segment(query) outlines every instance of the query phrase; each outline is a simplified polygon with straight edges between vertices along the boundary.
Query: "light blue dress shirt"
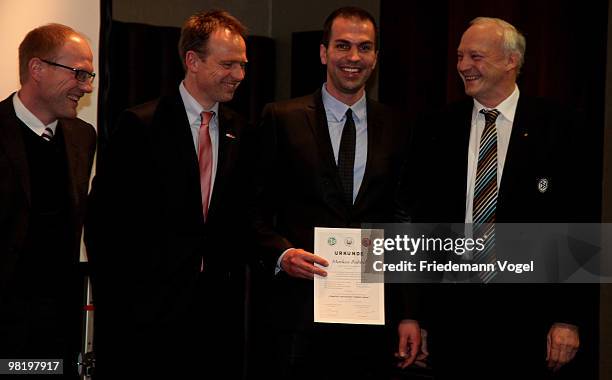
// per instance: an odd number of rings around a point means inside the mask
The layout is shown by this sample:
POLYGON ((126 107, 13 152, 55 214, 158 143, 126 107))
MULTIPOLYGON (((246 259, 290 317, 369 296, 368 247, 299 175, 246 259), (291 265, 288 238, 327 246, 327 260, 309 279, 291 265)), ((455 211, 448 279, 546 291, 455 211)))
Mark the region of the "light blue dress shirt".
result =
POLYGON ((353 188, 353 202, 355 201, 364 176, 367 159, 367 148, 368 143, 367 132, 367 115, 366 98, 365 94, 354 104, 350 107, 333 97, 326 89, 326 83, 322 87, 322 98, 327 120, 329 133, 333 149, 336 166, 338 162, 338 156, 342 133, 346 119, 346 111, 351 108, 356 129, 356 146, 354 167, 353 188))

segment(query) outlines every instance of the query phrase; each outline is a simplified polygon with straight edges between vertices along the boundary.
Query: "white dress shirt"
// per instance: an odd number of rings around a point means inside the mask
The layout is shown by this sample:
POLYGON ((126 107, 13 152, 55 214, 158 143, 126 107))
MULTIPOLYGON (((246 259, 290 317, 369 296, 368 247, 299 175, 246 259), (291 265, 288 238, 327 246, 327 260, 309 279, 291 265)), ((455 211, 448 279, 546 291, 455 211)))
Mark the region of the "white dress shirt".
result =
POLYGON ((20 120, 37 135, 42 137, 44 131, 47 127, 51 129, 55 135, 58 123, 58 119, 49 124, 45 125, 29 110, 25 106, 20 99, 18 93, 15 93, 12 99, 13 100, 13 104, 17 118, 20 120))
POLYGON ((497 140, 497 187, 499 191, 502 179, 503 170, 510 140, 515 113, 520 93, 516 85, 512 94, 495 107, 491 108, 487 108, 474 99, 474 106, 472 112, 471 126, 468 155, 467 187, 466 192, 466 206, 465 223, 472 223, 473 219, 473 210, 474 190, 476 179, 480 140, 482 134, 485 126, 485 117, 480 111, 484 109, 486 110, 497 109, 500 113, 496 120, 497 140))

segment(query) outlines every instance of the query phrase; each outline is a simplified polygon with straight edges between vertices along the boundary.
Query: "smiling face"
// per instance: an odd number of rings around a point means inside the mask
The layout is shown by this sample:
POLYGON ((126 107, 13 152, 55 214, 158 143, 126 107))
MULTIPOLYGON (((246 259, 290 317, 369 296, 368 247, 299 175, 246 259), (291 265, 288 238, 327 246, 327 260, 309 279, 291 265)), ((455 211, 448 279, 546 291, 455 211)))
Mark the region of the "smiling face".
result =
POLYGON ((348 105, 352 105, 363 96, 366 83, 375 67, 377 60, 377 53, 375 43, 375 32, 374 25, 368 20, 361 20, 357 18, 350 18, 338 17, 333 22, 328 47, 320 45, 320 61, 327 66, 327 81, 326 88, 329 93, 337 99, 348 105))
POLYGON ((488 107, 495 107, 505 99, 514 91, 517 74, 518 58, 516 54, 505 52, 503 46, 503 30, 494 23, 473 24, 463 35, 457 51, 457 69, 463 81, 466 94, 474 98, 482 104, 488 107))
POLYGON ((92 72, 94 71, 93 62, 93 56, 88 44, 81 36, 71 35, 53 57, 45 57, 33 58, 30 62, 30 74, 36 87, 34 103, 31 110, 44 124, 48 124, 60 118, 76 118, 79 99, 87 93, 91 93, 93 88, 89 81, 79 82, 75 77, 75 73, 68 69, 51 65, 41 61, 40 58, 70 67, 92 72))
POLYGON ((186 53, 185 62, 187 70, 184 84, 191 95, 206 109, 212 108, 216 102, 226 102, 231 100, 238 86, 245 76, 245 68, 247 61, 245 40, 239 35, 226 28, 219 28, 212 32, 207 42, 206 56, 202 58, 198 52, 190 51, 186 53))

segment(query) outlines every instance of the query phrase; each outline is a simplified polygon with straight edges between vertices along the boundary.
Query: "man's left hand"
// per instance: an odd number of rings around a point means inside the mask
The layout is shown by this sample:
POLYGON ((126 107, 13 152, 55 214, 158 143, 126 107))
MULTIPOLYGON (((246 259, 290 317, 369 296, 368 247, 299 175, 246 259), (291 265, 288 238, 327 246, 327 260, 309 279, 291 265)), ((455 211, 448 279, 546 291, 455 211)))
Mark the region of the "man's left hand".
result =
POLYGON ((578 327, 574 325, 562 323, 554 323, 550 329, 547 338, 547 356, 546 358, 548 367, 554 371, 558 371, 561 367, 571 361, 574 357, 580 344, 579 337, 578 327))
POLYGON ((418 322, 414 320, 402 320, 398 327, 398 332, 399 340, 398 351, 395 355, 400 361, 397 366, 403 369, 413 364, 418 364, 419 366, 423 366, 423 360, 428 356, 427 347, 423 345, 420 326, 418 322))

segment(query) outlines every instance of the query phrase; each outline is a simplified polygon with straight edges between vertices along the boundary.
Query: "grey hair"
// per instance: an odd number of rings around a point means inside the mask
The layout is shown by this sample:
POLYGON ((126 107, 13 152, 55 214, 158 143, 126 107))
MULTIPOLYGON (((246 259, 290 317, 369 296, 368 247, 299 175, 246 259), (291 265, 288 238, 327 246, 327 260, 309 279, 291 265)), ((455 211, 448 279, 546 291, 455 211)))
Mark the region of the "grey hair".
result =
POLYGON ((524 62, 526 47, 526 40, 523 34, 516 29, 513 25, 499 18, 481 17, 477 17, 470 22, 470 25, 476 25, 488 23, 493 23, 500 27, 503 31, 503 47, 506 54, 514 53, 518 55, 518 64, 517 71, 519 74, 524 62))

